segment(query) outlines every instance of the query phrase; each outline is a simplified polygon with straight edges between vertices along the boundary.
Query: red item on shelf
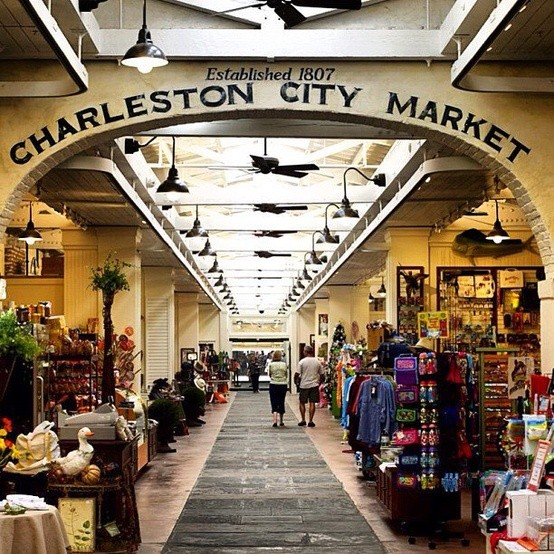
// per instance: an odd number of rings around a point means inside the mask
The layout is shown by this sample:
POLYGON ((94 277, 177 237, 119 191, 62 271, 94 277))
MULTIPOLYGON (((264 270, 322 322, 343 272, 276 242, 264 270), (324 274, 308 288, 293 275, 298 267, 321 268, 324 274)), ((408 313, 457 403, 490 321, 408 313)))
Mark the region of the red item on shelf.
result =
POLYGON ((531 399, 535 398, 535 395, 541 396, 542 395, 547 395, 550 385, 550 378, 546 376, 537 374, 532 374, 530 379, 531 383, 531 399))

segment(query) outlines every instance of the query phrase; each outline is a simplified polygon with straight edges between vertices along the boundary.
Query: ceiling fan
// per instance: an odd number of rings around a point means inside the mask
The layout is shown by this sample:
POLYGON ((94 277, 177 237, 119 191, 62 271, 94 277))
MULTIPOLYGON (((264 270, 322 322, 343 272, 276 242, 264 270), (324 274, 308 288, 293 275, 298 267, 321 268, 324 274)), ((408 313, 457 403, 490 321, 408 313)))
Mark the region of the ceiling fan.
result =
POLYGON ((273 9, 277 15, 285 22, 285 27, 290 28, 299 24, 306 20, 306 17, 294 7, 322 8, 326 8, 348 10, 359 10, 361 7, 361 0, 265 0, 218 13, 224 14, 233 12, 252 7, 260 8, 266 6, 273 9))
POLYGON ((264 213, 270 213, 278 215, 290 210, 300 210, 304 211, 308 209, 308 205, 281 205, 266 203, 260 204, 254 204, 254 211, 258 211, 264 213))
MULTIPOLYGON (((279 159, 267 155, 267 138, 264 137, 264 153, 262 156, 258 155, 250 155, 252 162, 250 168, 245 168, 248 173, 274 174, 297 178, 302 178, 309 174, 306 171, 320 170, 318 166, 312 163, 281 165, 279 159)), ((236 169, 236 167, 220 167, 213 167, 213 169, 236 169)))

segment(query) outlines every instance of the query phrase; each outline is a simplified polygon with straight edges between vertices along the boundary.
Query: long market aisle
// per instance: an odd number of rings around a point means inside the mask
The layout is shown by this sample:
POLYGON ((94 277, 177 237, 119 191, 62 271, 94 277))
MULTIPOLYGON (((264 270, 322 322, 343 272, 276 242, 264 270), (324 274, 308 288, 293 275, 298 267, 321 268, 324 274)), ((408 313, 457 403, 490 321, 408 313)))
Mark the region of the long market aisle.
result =
POLYGON ((298 428, 296 418, 289 413, 285 415, 286 427, 272 428, 271 423, 268 394, 240 393, 236 395, 206 463, 164 548, 163 553, 188 552, 196 554, 212 552, 230 553, 263 551, 298 552, 351 552, 360 550, 377 554, 384 551, 376 536, 310 440, 308 433, 317 433, 318 429, 298 428))

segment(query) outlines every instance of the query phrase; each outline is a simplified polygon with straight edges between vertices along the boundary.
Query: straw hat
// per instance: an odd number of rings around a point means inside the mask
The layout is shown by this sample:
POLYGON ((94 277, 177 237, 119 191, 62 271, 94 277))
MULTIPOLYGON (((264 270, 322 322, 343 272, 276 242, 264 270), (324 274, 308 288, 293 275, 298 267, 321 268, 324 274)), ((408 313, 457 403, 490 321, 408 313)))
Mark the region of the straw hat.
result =
POLYGON ((414 349, 415 348, 433 351, 434 349, 434 341, 431 339, 427 337, 423 337, 418 340, 418 342, 414 345, 414 349))

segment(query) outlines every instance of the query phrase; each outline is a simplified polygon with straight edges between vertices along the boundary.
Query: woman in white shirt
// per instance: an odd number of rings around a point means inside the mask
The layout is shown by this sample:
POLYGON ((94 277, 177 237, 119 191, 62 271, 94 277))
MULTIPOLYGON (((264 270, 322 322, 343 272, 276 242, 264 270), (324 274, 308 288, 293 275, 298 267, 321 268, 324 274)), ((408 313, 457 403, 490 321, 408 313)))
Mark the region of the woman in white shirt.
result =
POLYGON ((288 387, 289 377, 289 370, 286 363, 282 361, 282 355, 281 351, 275 351, 268 369, 270 380, 269 390, 271 406, 273 418, 273 427, 277 427, 279 418, 279 425, 284 427, 283 417, 285 410, 285 400, 288 387))

